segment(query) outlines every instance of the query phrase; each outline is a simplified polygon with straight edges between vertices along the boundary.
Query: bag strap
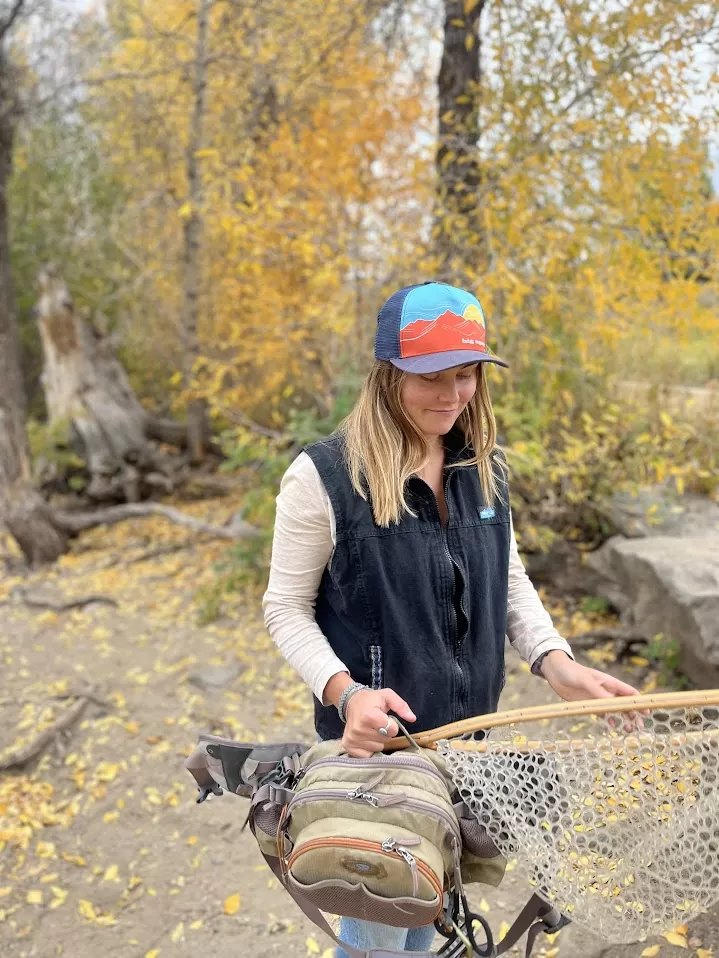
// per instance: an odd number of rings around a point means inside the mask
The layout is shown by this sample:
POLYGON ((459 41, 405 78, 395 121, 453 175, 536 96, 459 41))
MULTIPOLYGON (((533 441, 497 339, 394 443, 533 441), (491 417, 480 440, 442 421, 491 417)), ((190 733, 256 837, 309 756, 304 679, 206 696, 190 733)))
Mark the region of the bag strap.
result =
MULTIPOLYGON (((525 958, 530 958, 536 939, 541 931, 552 935, 570 922, 555 909, 534 893, 493 953, 492 958, 498 958, 516 944, 527 931, 528 934, 525 958)), ((269 867, 306 917, 328 936, 352 958, 437 958, 437 952, 417 952, 374 950, 369 951, 358 949, 340 940, 318 908, 286 884, 278 859, 262 853, 269 867)))
POLYGON ((518 942, 525 932, 528 932, 525 958, 530 958, 536 939, 540 932, 548 934, 554 934, 569 923, 569 919, 535 893, 529 900, 501 941, 497 945, 495 955, 501 956, 518 942))
POLYGON ((413 958, 437 958, 433 952, 417 952, 374 950, 369 951, 358 949, 341 941, 337 936, 319 909, 285 883, 278 859, 262 854, 269 867, 304 914, 319 928, 323 931, 343 950, 352 958, 413 958))

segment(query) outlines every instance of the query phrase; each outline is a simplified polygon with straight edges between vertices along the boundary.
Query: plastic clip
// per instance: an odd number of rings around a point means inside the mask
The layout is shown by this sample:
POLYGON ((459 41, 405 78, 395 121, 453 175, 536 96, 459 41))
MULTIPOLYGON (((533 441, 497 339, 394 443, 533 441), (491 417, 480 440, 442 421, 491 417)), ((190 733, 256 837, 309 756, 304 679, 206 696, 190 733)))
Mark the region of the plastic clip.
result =
POLYGON ((214 781, 211 786, 199 787, 199 795, 196 801, 198 804, 202 803, 212 794, 220 797, 223 793, 223 789, 214 781))

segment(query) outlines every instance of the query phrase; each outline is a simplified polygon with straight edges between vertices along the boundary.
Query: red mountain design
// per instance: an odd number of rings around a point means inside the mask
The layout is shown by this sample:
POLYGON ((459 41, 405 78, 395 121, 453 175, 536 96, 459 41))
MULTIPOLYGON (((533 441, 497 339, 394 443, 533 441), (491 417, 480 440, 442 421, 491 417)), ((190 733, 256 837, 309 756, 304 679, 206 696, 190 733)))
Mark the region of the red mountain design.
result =
POLYGON ((402 358, 408 358, 433 352, 442 352, 459 349, 485 349, 485 329, 479 322, 468 320, 448 310, 433 320, 416 320, 400 330, 400 343, 402 358))

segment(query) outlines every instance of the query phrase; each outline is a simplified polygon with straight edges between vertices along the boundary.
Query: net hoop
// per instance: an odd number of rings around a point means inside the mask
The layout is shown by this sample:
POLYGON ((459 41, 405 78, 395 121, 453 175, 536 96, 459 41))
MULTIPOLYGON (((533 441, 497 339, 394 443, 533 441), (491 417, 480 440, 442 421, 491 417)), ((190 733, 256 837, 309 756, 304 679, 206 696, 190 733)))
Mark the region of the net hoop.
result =
MULTIPOLYGON (((594 715, 620 714, 665 709, 719 706, 719 688, 713 690, 660 693, 573 701, 513 710, 507 710, 471 718, 411 735, 413 742, 422 747, 435 748, 438 742, 486 730, 530 722, 594 715)), ((410 744, 403 735, 384 743, 384 752, 407 748, 410 744)), ((455 747, 464 747, 458 742, 455 747)))
POLYGON ((515 857, 538 894, 563 914, 611 942, 632 942, 669 931, 719 902, 719 689, 568 702, 483 715, 386 743, 387 751, 414 743, 437 750, 466 807, 505 857, 515 857), (480 741, 460 738, 495 730, 480 741), (521 729, 527 723, 538 723, 540 728, 521 729), (589 718, 575 724, 563 720, 589 718))

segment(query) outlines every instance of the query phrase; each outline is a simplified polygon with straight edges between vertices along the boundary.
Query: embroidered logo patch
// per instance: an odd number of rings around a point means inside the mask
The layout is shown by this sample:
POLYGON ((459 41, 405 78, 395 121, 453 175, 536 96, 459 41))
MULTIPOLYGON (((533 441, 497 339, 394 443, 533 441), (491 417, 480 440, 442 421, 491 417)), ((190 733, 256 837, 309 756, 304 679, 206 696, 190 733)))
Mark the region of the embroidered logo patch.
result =
POLYGON ((495 517, 495 511, 494 507, 485 507, 479 510, 479 514, 481 519, 490 519, 495 517))

